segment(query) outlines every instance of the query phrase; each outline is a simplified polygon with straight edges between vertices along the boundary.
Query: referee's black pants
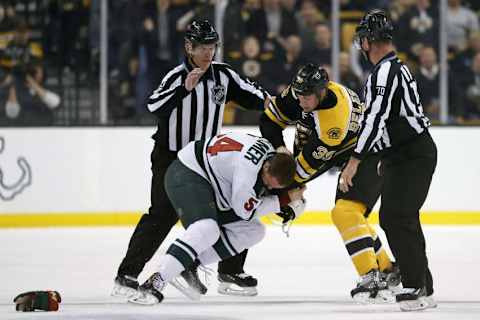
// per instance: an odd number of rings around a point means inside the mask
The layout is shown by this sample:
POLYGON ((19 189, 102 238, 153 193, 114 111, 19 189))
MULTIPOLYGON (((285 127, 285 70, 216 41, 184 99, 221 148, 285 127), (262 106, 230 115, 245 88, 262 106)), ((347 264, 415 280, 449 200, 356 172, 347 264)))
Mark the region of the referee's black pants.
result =
POLYGON ((385 232, 392 252, 399 264, 404 288, 421 288, 425 287, 428 295, 433 294, 433 281, 428 265, 426 253, 425 240, 419 218, 419 211, 426 199, 437 161, 437 151, 435 143, 428 132, 424 132, 408 143, 394 150, 382 159, 384 166, 384 181, 380 211, 380 224, 385 232))
MULTIPOLYGON (((127 252, 119 267, 117 275, 128 275, 137 278, 143 269, 146 263, 151 259, 170 231, 179 219, 168 197, 164 187, 164 180, 165 174, 169 166, 177 157, 177 152, 169 151, 167 147, 155 143, 154 149, 151 154, 152 171, 151 190, 151 204, 148 214, 143 214, 135 229, 128 246, 127 252)), ((242 254, 230 258, 219 263, 219 272, 233 274, 243 272, 243 267, 247 251, 246 249, 242 254)))

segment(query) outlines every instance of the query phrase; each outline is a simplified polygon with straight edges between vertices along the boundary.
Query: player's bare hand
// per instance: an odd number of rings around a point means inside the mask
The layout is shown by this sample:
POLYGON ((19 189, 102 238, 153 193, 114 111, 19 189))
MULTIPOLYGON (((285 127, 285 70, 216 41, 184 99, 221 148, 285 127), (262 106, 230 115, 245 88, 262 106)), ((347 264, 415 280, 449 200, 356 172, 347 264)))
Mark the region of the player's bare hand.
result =
POLYGON ((304 184, 303 186, 289 190, 288 193, 289 197, 291 201, 300 200, 304 199, 303 198, 303 195, 306 189, 306 187, 304 184))
POLYGON ((346 166, 343 170, 340 177, 339 182, 338 188, 343 192, 348 192, 349 188, 353 186, 353 182, 352 181, 354 177, 356 174, 360 160, 357 159, 352 157, 348 162, 346 166))
POLYGON ((204 73, 205 71, 199 68, 194 68, 187 76, 185 82, 185 88, 189 91, 193 90, 193 88, 197 85, 199 80, 204 73))

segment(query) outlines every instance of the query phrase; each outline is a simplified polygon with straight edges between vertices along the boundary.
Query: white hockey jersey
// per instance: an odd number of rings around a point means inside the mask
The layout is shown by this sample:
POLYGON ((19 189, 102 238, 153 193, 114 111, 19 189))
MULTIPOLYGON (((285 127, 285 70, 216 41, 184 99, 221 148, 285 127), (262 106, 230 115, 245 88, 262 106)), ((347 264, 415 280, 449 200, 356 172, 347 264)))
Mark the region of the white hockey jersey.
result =
POLYGON ((210 182, 214 191, 218 208, 222 211, 232 210, 242 219, 247 220, 272 213, 280 212, 280 203, 277 195, 265 195, 266 190, 261 177, 261 169, 265 160, 275 153, 273 146, 266 139, 252 135, 237 133, 228 133, 215 136, 207 141, 192 141, 179 151, 178 156, 179 160, 190 169, 196 172, 210 182))

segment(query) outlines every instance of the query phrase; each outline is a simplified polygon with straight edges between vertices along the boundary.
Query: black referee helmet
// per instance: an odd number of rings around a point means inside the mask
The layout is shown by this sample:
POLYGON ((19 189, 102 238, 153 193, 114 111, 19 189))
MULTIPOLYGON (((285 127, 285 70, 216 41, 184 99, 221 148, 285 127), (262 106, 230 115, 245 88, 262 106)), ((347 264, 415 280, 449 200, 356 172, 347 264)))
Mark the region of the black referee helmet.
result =
POLYGON ((218 34, 212 25, 208 20, 194 20, 187 28, 185 35, 185 40, 190 41, 194 46, 200 44, 217 44, 219 40, 219 36, 218 34))
POLYGON ((361 39, 366 38, 370 42, 387 41, 391 41, 393 38, 393 27, 387 16, 386 12, 380 9, 372 9, 363 17, 356 29, 355 37, 354 38, 354 42, 357 48, 361 49, 361 39))
POLYGON ((303 96, 308 95, 315 94, 319 96, 321 90, 327 87, 329 80, 328 74, 326 70, 312 63, 309 63, 299 69, 292 83, 292 87, 296 93, 303 96))

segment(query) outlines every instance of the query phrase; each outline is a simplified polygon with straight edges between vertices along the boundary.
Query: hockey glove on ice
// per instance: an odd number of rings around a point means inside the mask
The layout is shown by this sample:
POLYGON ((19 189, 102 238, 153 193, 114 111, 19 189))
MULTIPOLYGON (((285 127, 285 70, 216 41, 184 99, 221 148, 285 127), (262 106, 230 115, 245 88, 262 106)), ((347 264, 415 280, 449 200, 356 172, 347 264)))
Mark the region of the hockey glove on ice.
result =
POLYGON ((16 311, 29 312, 37 310, 50 311, 57 311, 59 307, 59 303, 61 302, 61 298, 60 294, 56 291, 31 291, 20 294, 14 298, 14 302, 16 305, 16 311))

